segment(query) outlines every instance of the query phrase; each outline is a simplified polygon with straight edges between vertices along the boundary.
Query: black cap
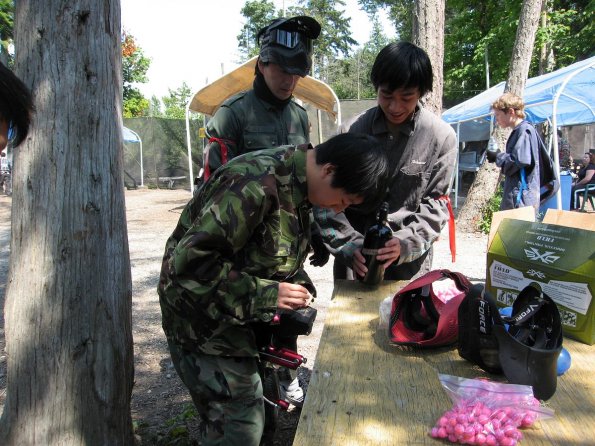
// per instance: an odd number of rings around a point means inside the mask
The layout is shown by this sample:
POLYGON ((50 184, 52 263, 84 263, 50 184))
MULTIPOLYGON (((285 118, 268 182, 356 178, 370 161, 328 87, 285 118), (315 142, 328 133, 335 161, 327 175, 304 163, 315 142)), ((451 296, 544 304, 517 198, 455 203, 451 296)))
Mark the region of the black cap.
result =
POLYGON ((311 68, 312 41, 320 35, 321 25, 313 18, 306 16, 297 16, 290 18, 281 18, 273 20, 269 25, 258 32, 257 39, 260 45, 260 60, 265 63, 270 62, 275 63, 282 67, 287 73, 299 75, 303 77, 307 75, 311 68))

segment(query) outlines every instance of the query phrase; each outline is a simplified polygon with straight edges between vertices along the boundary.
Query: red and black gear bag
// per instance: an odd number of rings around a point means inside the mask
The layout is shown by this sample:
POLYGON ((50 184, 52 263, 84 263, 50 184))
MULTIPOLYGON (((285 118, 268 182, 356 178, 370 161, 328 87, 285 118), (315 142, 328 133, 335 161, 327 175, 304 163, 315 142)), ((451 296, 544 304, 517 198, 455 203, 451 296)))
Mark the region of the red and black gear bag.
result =
POLYGON ((400 345, 407 345, 421 347, 438 347, 452 344, 456 342, 458 337, 458 306, 472 285, 465 275, 444 269, 431 271, 412 281, 402 289, 397 292, 393 299, 390 316, 388 334, 390 342, 400 345), (433 285, 436 282, 445 279, 452 279, 460 292, 446 299, 435 292, 433 285))

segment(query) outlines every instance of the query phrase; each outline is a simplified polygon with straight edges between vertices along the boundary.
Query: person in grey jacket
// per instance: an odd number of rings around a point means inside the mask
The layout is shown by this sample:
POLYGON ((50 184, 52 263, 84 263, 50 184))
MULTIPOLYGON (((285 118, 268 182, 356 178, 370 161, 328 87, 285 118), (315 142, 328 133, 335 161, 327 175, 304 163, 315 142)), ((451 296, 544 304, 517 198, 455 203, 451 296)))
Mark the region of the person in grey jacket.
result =
MULTIPOLYGON (((433 113, 423 108, 419 101, 425 93, 432 90, 433 74, 430 59, 424 50, 409 42, 394 42, 383 48, 377 56, 371 71, 371 80, 377 92, 377 106, 366 111, 345 125, 346 131, 370 134, 381 140, 390 162, 392 177, 386 199, 389 204, 389 223, 394 235, 378 253, 377 259, 385 264, 384 280, 408 280, 432 269, 432 245, 449 219, 448 198, 452 175, 456 160, 456 138, 453 129, 433 113)), ((334 268, 334 279, 355 279, 354 273, 363 277, 367 270, 361 250, 364 232, 375 220, 376 209, 367 209, 365 205, 347 208, 345 212, 336 214, 332 210, 315 209, 315 214, 326 246, 335 257, 334 268)))
POLYGON ((539 143, 537 131, 525 118, 524 105, 522 98, 514 94, 508 92, 499 97, 492 105, 495 119, 500 127, 513 129, 507 141, 505 152, 495 151, 488 151, 486 155, 489 162, 495 162, 504 177, 503 193, 500 210, 505 210, 528 206, 532 206, 537 210, 540 203, 540 186, 539 143))

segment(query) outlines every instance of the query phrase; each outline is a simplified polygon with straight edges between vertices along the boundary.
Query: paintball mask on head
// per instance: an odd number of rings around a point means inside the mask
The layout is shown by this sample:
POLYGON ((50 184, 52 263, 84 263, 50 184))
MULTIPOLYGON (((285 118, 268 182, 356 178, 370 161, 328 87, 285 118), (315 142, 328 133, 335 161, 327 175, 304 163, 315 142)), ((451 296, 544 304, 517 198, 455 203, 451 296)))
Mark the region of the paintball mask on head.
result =
POLYGON ((321 29, 320 25, 315 19, 305 16, 296 16, 298 17, 276 19, 269 25, 258 32, 257 39, 260 45, 260 60, 265 63, 274 63, 279 65, 285 72, 303 77, 309 73, 312 65, 312 41, 318 37, 321 29))

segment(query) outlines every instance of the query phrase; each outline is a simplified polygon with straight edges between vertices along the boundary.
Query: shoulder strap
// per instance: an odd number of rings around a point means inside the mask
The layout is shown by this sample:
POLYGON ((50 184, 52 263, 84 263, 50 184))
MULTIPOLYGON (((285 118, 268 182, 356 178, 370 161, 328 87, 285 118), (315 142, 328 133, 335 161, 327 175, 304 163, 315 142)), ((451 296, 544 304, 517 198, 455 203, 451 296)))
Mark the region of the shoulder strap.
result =
MULTIPOLYGON (((210 137, 208 141, 209 145, 214 142, 217 142, 220 148, 221 154, 221 165, 226 164, 228 160, 228 149, 224 139, 214 137, 210 137)), ((211 173, 209 163, 208 157, 209 159, 210 146, 209 149, 205 152, 204 157, 204 178, 205 182, 209 178, 211 173)))

